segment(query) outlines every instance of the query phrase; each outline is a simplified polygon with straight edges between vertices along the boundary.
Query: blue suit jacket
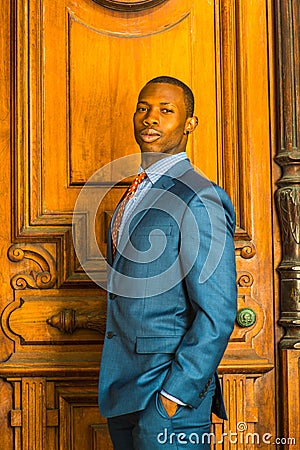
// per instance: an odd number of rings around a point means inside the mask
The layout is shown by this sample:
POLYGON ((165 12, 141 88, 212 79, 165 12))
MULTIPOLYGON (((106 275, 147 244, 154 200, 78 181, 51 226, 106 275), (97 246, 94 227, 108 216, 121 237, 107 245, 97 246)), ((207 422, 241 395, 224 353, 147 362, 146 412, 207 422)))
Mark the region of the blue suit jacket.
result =
POLYGON ((236 279, 233 237, 235 225, 234 211, 231 202, 224 191, 194 171, 189 161, 185 160, 176 164, 151 188, 134 212, 134 216, 121 235, 119 250, 113 262, 111 251, 111 237, 109 232, 108 263, 112 266, 108 276, 108 294, 107 327, 102 357, 99 387, 99 407, 104 416, 111 417, 144 409, 153 393, 162 389, 194 408, 200 405, 214 376, 217 382, 212 411, 222 418, 227 418, 216 370, 225 350, 234 325, 236 314, 236 279))

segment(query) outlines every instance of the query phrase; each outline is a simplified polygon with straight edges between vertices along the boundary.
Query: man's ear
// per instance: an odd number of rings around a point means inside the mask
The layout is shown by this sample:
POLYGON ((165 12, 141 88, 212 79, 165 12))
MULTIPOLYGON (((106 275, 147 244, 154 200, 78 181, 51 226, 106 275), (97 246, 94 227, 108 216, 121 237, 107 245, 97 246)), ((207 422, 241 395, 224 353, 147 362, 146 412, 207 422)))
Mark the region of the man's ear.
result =
POLYGON ((185 129, 185 134, 189 134, 193 132, 196 128, 198 124, 198 118, 195 116, 188 118, 186 122, 185 129))

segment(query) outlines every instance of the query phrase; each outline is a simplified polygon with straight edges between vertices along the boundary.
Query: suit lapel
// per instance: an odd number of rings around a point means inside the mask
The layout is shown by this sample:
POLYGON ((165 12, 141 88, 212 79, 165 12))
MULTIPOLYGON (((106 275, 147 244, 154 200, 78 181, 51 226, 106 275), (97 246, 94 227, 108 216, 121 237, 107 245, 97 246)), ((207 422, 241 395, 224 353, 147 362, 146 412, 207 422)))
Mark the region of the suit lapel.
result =
MULTIPOLYGON (((130 231, 131 234, 134 231, 150 208, 151 209, 162 195, 172 187, 176 182, 176 180, 189 170, 191 170, 192 166, 189 160, 186 159, 176 164, 172 167, 163 175, 159 179, 150 189, 145 196, 138 205, 138 210, 142 212, 136 216, 132 220, 133 222, 130 231)), ((121 235, 119 245, 119 249, 113 262, 113 266, 115 267, 126 246, 128 243, 128 239, 126 239, 126 235, 123 240, 121 235)), ((111 239, 111 229, 109 235, 110 243, 111 239)))

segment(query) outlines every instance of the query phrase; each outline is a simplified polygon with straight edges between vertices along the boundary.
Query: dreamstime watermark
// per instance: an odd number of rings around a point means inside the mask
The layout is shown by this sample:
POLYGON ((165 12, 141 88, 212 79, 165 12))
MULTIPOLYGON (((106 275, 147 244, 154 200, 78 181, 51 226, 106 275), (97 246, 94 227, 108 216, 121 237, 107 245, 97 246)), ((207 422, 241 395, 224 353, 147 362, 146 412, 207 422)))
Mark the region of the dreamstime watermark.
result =
POLYGON ((189 434, 182 432, 174 433, 176 432, 171 432, 166 428, 157 435, 157 441, 160 445, 169 444, 191 445, 206 444, 222 444, 226 442, 230 444, 259 445, 259 444, 272 445, 296 445, 296 438, 292 437, 275 437, 270 433, 265 433, 261 435, 258 433, 247 431, 247 424, 244 422, 238 422, 236 431, 230 431, 217 436, 214 432, 199 434, 196 431, 189 434))
POLYGON ((81 266, 92 280, 101 287, 117 295, 134 298, 156 296, 173 288, 178 282, 186 277, 201 252, 206 255, 199 274, 199 284, 204 283, 214 272, 220 261, 224 251, 226 238, 227 226, 224 208, 217 188, 205 177, 193 172, 190 177, 180 177, 180 184, 192 193, 193 198, 199 196, 200 201, 192 206, 169 188, 172 184, 172 180, 167 189, 165 184, 153 186, 144 201, 139 202, 122 229, 121 237, 117 246, 118 253, 132 263, 138 262, 140 269, 143 264, 156 263, 160 270, 150 276, 146 270, 141 274, 146 273, 145 277, 132 272, 127 274, 115 264, 106 260, 97 243, 96 228, 96 219, 99 208, 105 197, 114 186, 121 181, 136 174, 140 159, 139 154, 132 154, 115 160, 96 171, 89 179, 80 192, 73 213, 73 240, 75 251, 81 266), (166 224, 171 228, 180 230, 181 234, 179 251, 175 258, 163 261, 162 256, 171 232, 166 228, 166 224), (148 233, 138 240, 138 236, 132 240, 132 224, 138 223, 150 209, 156 211, 158 219, 154 228, 153 222, 142 230, 148 233), (210 228, 209 236, 202 237, 201 223, 205 219, 207 223, 206 228, 210 228), (96 268, 104 266, 108 276, 108 283, 96 268), (135 245, 138 241, 143 244, 141 249, 135 245), (199 205, 203 205, 203 210, 199 212, 199 205))

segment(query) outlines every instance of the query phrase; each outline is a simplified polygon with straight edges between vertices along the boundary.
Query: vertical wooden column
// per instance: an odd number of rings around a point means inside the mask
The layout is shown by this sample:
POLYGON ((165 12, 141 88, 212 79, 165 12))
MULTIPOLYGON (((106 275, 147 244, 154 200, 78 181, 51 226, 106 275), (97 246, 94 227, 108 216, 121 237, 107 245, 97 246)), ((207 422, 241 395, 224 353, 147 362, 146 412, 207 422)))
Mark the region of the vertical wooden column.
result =
POLYGON ((46 428, 46 380, 43 378, 23 378, 22 381, 22 449, 27 450, 45 450, 46 428))
MULTIPOLYGON (((275 0, 276 26, 278 99, 278 152, 275 160, 282 167, 282 175, 278 183, 279 188, 276 193, 276 198, 281 229, 282 243, 282 260, 278 268, 280 275, 280 297, 281 312, 280 323, 285 329, 285 333, 280 343, 281 371, 282 380, 280 384, 283 390, 281 394, 282 402, 281 414, 282 434, 287 438, 291 437, 296 438, 299 446, 300 438, 299 422, 300 406, 299 390, 295 389, 295 385, 299 385, 299 379, 294 377, 295 373, 299 374, 300 348, 300 141, 300 60, 299 56, 300 48, 300 6, 298 1, 290 0, 275 0), (295 417, 299 418, 295 422, 295 417)), ((283 448, 296 448, 288 444, 283 448)))

